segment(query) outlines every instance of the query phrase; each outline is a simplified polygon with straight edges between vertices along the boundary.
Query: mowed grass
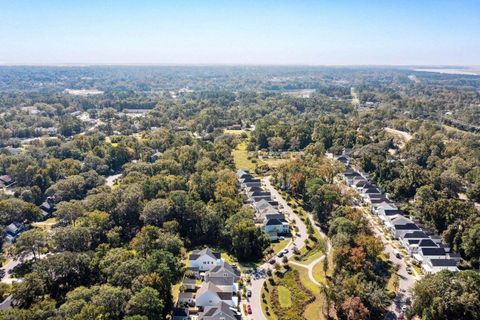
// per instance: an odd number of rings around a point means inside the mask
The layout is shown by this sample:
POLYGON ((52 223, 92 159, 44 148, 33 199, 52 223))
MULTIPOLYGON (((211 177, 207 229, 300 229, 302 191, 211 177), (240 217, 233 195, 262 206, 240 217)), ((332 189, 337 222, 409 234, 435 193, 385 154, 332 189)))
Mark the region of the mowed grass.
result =
POLYGON ((323 312, 324 299, 321 292, 321 288, 316 285, 315 283, 311 282, 308 276, 308 269, 292 265, 292 269, 298 272, 299 276, 301 282, 303 287, 307 289, 314 295, 315 299, 312 303, 308 304, 303 312, 304 319, 311 320, 321 320, 325 319, 323 312))
POLYGON ((290 238, 286 238, 286 239, 271 243, 271 246, 275 255, 285 248, 289 242, 290 240, 290 238))
POLYGON ((278 289, 278 297, 280 304, 281 307, 284 308, 288 308, 292 305, 292 301, 291 296, 289 289, 284 286, 278 286, 277 291, 278 289))
POLYGON ((252 162, 248 157, 247 144, 245 141, 237 145, 236 149, 235 150, 234 149, 232 154, 234 159, 235 165, 237 169, 245 169, 250 171, 251 172, 255 172, 256 167, 256 163, 252 162))
POLYGON ((244 129, 238 130, 225 129, 224 132, 224 134, 233 134, 242 135, 240 134, 245 133, 246 133, 249 137, 251 133, 250 131, 242 130, 244 129))

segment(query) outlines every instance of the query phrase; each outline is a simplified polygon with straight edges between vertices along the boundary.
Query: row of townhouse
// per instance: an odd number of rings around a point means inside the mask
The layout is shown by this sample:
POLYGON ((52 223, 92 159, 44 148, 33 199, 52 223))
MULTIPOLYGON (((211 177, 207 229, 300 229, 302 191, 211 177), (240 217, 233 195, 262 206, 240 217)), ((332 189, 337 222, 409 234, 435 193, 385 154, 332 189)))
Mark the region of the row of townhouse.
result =
POLYGON ((226 262, 222 259, 220 253, 214 251, 209 248, 205 248, 201 250, 194 250, 189 257, 187 271, 182 282, 182 289, 178 297, 177 306, 173 311, 172 316, 173 320, 241 320, 241 314, 238 309, 240 296, 238 283, 241 274, 237 267, 226 262))
POLYGON ((343 175, 345 182, 350 186, 358 191, 361 196, 363 201, 371 206, 372 212, 378 216, 383 222, 384 226, 388 229, 394 238, 398 240, 407 251, 410 256, 421 265, 425 273, 435 273, 445 269, 453 271, 458 271, 457 265, 460 259, 459 255, 450 252, 450 248, 443 245, 439 236, 430 234, 422 229, 419 225, 404 215, 402 211, 375 185, 369 179, 367 174, 355 170, 350 164, 350 157, 345 154, 335 158, 346 166, 347 170, 343 175))
POLYGON ((268 234, 270 240, 274 241, 279 239, 279 238, 290 234, 289 224, 286 219, 284 214, 279 211, 277 202, 272 199, 270 192, 264 190, 261 183, 260 179, 253 177, 247 170, 239 170, 236 174, 238 181, 240 192, 244 193, 247 198, 246 202, 251 205, 255 212, 255 223, 260 226, 263 231, 268 234))

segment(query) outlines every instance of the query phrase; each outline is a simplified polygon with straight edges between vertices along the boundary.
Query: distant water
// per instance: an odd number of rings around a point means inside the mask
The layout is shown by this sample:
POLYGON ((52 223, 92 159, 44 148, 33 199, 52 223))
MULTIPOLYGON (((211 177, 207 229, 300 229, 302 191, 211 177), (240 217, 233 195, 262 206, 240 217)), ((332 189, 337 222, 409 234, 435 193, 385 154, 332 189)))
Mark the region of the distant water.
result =
POLYGON ((429 69, 412 69, 415 71, 432 72, 436 73, 451 74, 470 75, 480 75, 480 70, 459 69, 439 68, 431 68, 429 69))

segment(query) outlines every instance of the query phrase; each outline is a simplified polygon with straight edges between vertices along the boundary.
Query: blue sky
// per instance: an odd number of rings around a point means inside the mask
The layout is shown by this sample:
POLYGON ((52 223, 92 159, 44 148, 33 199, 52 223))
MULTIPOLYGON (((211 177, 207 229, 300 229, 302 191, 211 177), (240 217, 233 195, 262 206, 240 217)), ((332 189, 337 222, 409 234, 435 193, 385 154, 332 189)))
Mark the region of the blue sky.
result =
POLYGON ((287 64, 334 65, 480 65, 480 1, 430 1, 426 0, 380 1, 296 1, 228 0, 222 1, 192 0, 158 1, 136 0, 127 1, 89 0, 0 0, 0 64, 61 64, 65 63, 110 64, 124 63, 187 64, 287 64))

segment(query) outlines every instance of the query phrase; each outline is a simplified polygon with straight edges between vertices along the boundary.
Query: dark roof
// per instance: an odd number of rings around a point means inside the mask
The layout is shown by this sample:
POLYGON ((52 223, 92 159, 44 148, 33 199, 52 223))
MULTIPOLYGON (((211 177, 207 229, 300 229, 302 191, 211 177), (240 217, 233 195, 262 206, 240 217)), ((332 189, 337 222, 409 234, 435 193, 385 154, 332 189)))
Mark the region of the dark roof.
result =
POLYGON ((453 267, 457 265, 457 261, 453 259, 430 259, 432 266, 441 267, 453 267))
POLYGON ((233 295, 232 296, 232 292, 217 292, 217 294, 221 300, 231 300, 233 295))
POLYGON ((396 230, 420 230, 420 229, 416 224, 412 223, 409 223, 405 224, 395 224, 394 226, 396 230))
POLYGON ((367 188, 371 186, 374 186, 372 185, 368 182, 368 181, 363 178, 360 179, 362 180, 359 180, 353 184, 358 187, 367 187, 367 188))
POLYGON ((261 189, 257 190, 254 190, 249 193, 249 194, 251 197, 262 196, 271 196, 271 193, 269 192, 264 191, 261 189))
POLYGON ((409 244, 416 244, 420 243, 421 239, 409 239, 407 240, 409 244))
POLYGON ((189 313, 187 308, 174 308, 172 314, 172 316, 182 317, 186 317, 190 314, 189 313))
POLYGON ((389 200, 386 196, 382 194, 381 197, 370 197, 370 202, 373 204, 378 204, 380 203, 389 201, 389 200))
POLYGON ((344 176, 348 177, 361 176, 358 172, 352 171, 346 171, 344 174, 344 176))
POLYGON ((378 188, 372 187, 370 188, 365 189, 364 193, 369 194, 381 194, 381 192, 378 188))
POLYGON ((430 239, 422 239, 419 243, 419 247, 438 247, 437 244, 430 239))
POLYGON ((411 232, 408 232, 403 235, 404 240, 405 239, 420 238, 428 238, 428 236, 425 232, 421 231, 415 231, 411 232))
POLYGON ((445 249, 437 247, 436 248, 432 248, 426 247, 428 248, 420 248, 421 252, 422 250, 422 255, 427 256, 433 256, 442 255, 446 255, 445 249))
POLYGON ((398 214, 402 214, 402 211, 398 209, 383 209, 383 211, 386 216, 390 216, 398 214))
POLYGON ((267 225, 280 225, 285 222, 287 222, 283 219, 279 219, 273 218, 275 219, 270 219, 264 224, 267 225))

